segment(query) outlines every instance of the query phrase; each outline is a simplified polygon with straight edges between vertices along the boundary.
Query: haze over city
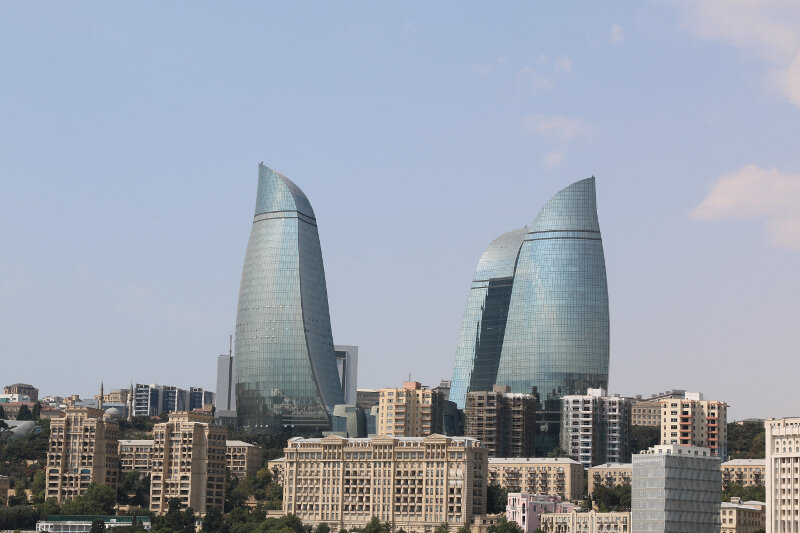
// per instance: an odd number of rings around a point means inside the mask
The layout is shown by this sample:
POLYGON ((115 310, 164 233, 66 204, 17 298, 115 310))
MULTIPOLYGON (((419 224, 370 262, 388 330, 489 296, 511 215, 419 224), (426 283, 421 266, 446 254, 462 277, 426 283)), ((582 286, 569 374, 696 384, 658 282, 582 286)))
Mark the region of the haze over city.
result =
POLYGON ((796 373, 800 248, 800 8, 789 3, 649 2, 632 7, 590 3, 562 5, 518 3, 501 12, 492 7, 452 2, 414 8, 368 4, 316 5, 313 13, 292 5, 154 5, 148 10, 122 5, 98 5, 90 13, 54 3, 0 5, 0 62, 6 83, 0 84, 0 199, 0 325, 5 377, 35 384, 46 394, 91 396, 100 387, 155 382, 215 388, 217 353, 228 351, 261 160, 300 185, 314 207, 318 223, 335 343, 360 345, 358 387, 398 386, 407 377, 432 385, 450 378, 466 297, 478 257, 492 238, 527 224, 554 193, 576 180, 595 175, 608 278, 611 334, 610 393, 647 394, 673 388, 696 390, 730 404, 729 419, 792 415, 796 405, 784 399, 796 373), (769 385, 755 373, 771 368, 769 385))

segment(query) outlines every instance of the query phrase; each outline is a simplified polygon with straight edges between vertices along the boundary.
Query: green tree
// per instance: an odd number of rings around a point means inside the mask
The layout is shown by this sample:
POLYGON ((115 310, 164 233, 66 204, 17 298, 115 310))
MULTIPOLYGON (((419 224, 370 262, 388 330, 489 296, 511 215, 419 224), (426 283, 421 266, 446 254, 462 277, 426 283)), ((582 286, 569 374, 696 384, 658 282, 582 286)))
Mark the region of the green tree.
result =
POLYGON ((32 415, 34 420, 38 420, 40 419, 41 407, 41 403, 38 401, 36 401, 33 406, 33 408, 32 415))
POLYGON ((466 526, 461 526, 457 531, 457 533, 471 533, 469 528, 466 526))
POLYGON ((314 530, 314 533, 328 533, 332 532, 330 527, 327 523, 323 522, 319 524, 318 524, 314 530))
POLYGON ((30 530, 35 529, 35 525, 39 517, 39 512, 35 507, 24 505, 18 505, 16 506, 6 507, 0 508, 0 530, 8 530, 21 529, 30 530))
POLYGON ((501 515, 496 524, 491 525, 487 530, 488 533, 523 533, 522 528, 516 523, 512 521, 508 521, 504 515, 501 515))
POLYGON ((116 502, 116 494, 112 489, 104 485, 99 485, 95 483, 90 483, 85 494, 74 499, 65 501, 62 506, 62 510, 63 514, 72 515, 113 515, 116 502))
POLYGON ((745 486, 738 484, 729 484, 722 493, 722 501, 730 502, 731 497, 738 497, 743 501, 749 501, 753 500, 763 502, 765 501, 765 486, 745 486))
POLYGON ((104 520, 100 519, 92 520, 91 530, 90 528, 90 533, 105 533, 106 529, 104 520))
POLYGON ((504 513, 507 506, 508 498, 508 489, 495 485, 489 485, 487 491, 487 513, 490 514, 504 513))
POLYGON ((594 490, 592 497, 594 504, 600 512, 609 512, 626 511, 630 510, 631 504, 631 485, 624 485, 611 487, 607 487, 603 485, 597 485, 594 490))
POLYGON ((439 525, 434 529, 434 533, 448 533, 449 531, 449 527, 447 523, 443 523, 439 525))
POLYGON ((36 506, 39 511, 41 520, 45 520, 49 516, 58 515, 61 511, 60 507, 56 498, 51 497, 36 505, 36 506))
POLYGON ((389 524, 385 522, 381 523, 378 517, 374 516, 371 519, 363 529, 363 533, 391 533, 391 528, 389 524))
POLYGON ((3 407, 4 406, 0 405, 0 420, 2 420, 6 418, 5 412, 3 407))
POLYGON ((569 457, 569 455, 566 451, 559 447, 556 447, 548 453, 548 457, 550 458, 554 458, 569 457))
POLYGON ((735 459, 748 458, 765 458, 765 429, 763 424, 752 422, 736 423, 734 422, 727 425, 728 439, 728 452, 731 458, 735 459))
POLYGON ((33 415, 31 411, 28 406, 23 404, 20 408, 17 415, 16 420, 21 421, 29 421, 33 420, 33 415))
POLYGON ((631 439, 630 441, 632 454, 637 454, 641 451, 646 450, 655 445, 659 444, 660 440, 660 426, 649 426, 635 425, 631 427, 631 439))
POLYGON ((219 508, 213 507, 207 511, 202 523, 202 531, 213 533, 221 531, 224 521, 223 516, 219 508))

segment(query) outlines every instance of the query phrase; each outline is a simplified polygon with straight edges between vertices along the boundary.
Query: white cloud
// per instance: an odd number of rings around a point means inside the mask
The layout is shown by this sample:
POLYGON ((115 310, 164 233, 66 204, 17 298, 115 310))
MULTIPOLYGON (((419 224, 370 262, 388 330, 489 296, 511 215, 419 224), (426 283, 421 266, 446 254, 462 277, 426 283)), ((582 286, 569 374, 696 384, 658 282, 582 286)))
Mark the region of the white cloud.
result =
POLYGON ((523 81, 530 89, 531 93, 535 93, 543 89, 550 89, 553 85, 551 80, 541 75, 538 71, 527 66, 525 66, 517 72, 516 76, 518 80, 523 81))
POLYGON ((556 72, 571 72, 572 68, 572 63, 570 59, 566 56, 562 56, 556 61, 555 68, 556 72))
POLYGON ((485 76, 491 73, 492 69, 490 66, 483 64, 479 64, 477 63, 472 65, 472 70, 477 74, 481 76, 485 76))
POLYGON ((561 165, 566 155, 567 145, 576 138, 593 133, 593 127, 582 120, 560 116, 550 116, 534 115, 523 118, 523 129, 550 142, 554 146, 543 156, 543 163, 546 168, 555 168, 561 165))
POLYGON ((528 131, 549 139, 562 142, 567 142, 580 135, 591 133, 593 128, 580 119, 576 119, 560 116, 550 116, 534 115, 523 118, 524 128, 528 131))
POLYGON ((555 168, 560 166, 564 156, 564 151, 560 150, 557 150, 546 153, 543 160, 545 166, 550 169, 555 168))
POLYGON ((0 260, 0 294, 5 295, 12 293, 25 288, 29 286, 30 282, 26 267, 23 263, 16 261, 8 263, 0 260))
POLYGON ((738 48, 744 52, 759 58, 769 66, 767 79, 794 104, 800 108, 800 3, 795 0, 676 0, 685 21, 684 26, 699 36, 707 39, 723 41, 738 48))
POLYGON ((617 24, 613 24, 611 28, 610 35, 610 41, 614 43, 623 42, 624 38, 623 30, 621 26, 617 24))
POLYGON ((716 183, 704 201, 690 212, 690 217, 701 220, 748 219, 764 219, 769 241, 777 246, 800 251, 800 175, 796 174, 782 173, 776 169, 764 169, 754 165, 747 165, 729 174, 722 176, 716 183))

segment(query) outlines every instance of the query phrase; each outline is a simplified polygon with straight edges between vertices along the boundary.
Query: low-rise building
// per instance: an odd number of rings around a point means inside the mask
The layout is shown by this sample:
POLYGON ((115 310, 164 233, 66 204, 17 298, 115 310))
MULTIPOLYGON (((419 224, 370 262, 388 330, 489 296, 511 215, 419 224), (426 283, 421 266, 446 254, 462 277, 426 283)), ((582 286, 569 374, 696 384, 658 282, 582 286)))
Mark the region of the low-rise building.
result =
POLYGON ((192 507, 196 513, 204 514, 212 507, 223 508, 225 488, 226 449, 225 438, 227 429, 213 424, 213 416, 192 412, 174 412, 169 414, 169 421, 154 425, 151 465, 150 510, 159 513, 166 513, 170 499, 179 498, 182 508, 192 507))
POLYGON ((420 437, 397 437, 379 436, 372 439, 348 439, 332 435, 322 438, 291 438, 285 450, 283 513, 296 515, 307 524, 328 523, 332 529, 363 527, 374 517, 390 524, 394 531, 400 528, 410 532, 430 532, 444 522, 454 531, 471 525, 477 517, 485 514, 487 493, 486 480, 486 451, 476 439, 435 435, 420 437))
POLYGON ((3 409, 6 419, 15 420, 17 419, 19 411, 24 405, 28 410, 32 412, 34 406, 34 402, 8 402, 0 404, 3 409))
POLYGON ((547 533, 630 533, 631 512, 599 512, 592 510, 587 512, 574 510, 566 513, 548 513, 541 516, 541 530, 547 533))
POLYGON ((106 530, 112 530, 118 527, 129 527, 133 525, 134 521, 145 530, 151 530, 151 519, 147 516, 78 516, 59 515, 57 516, 48 516, 46 520, 37 521, 36 528, 36 532, 59 533, 89 533, 92 528, 92 523, 96 520, 103 520, 106 530))
POLYGON ((596 486, 601 485, 609 488, 619 486, 630 485, 632 476, 632 463, 608 463, 588 468, 588 495, 592 495, 596 486))
POLYGON ((720 510, 721 533, 755 533, 760 530, 763 531, 766 527, 766 504, 763 502, 751 501, 743 502, 738 498, 733 497, 730 502, 722 502, 720 510))
POLYGON ((11 385, 5 386, 3 390, 3 394, 17 394, 24 395, 29 397, 31 402, 35 402, 38 401, 39 391, 37 388, 32 385, 28 384, 20 383, 16 383, 11 385))
POLYGON ((284 474, 284 468, 285 458, 283 457, 273 459, 267 461, 267 465, 273 477, 273 481, 275 481, 278 485, 283 486, 285 481, 283 480, 284 474))
POLYGON ((120 472, 125 473, 136 471, 149 474, 151 469, 151 457, 153 440, 140 439, 138 440, 119 440, 118 451, 120 463, 120 472))
POLYGON ((564 502, 559 496, 549 496, 520 493, 509 493, 506 511, 506 517, 508 521, 512 521, 518 524, 522 529, 524 533, 532 533, 541 527, 541 515, 544 513, 568 513, 575 509, 575 504, 570 502, 564 502))
POLYGON ((228 470, 230 474, 239 478, 243 479, 250 476, 254 476, 261 467, 263 459, 263 452, 262 448, 253 444, 242 441, 234 440, 228 440, 226 443, 226 461, 228 470))
POLYGON ((732 484, 747 486, 764 486, 765 482, 765 471, 766 459, 736 459, 721 463, 723 490, 732 484))
POLYGON ((488 465, 488 483, 506 488, 510 492, 522 492, 532 494, 549 495, 558 496, 565 500, 580 500, 584 494, 584 468, 579 462, 568 458, 489 458, 488 465))

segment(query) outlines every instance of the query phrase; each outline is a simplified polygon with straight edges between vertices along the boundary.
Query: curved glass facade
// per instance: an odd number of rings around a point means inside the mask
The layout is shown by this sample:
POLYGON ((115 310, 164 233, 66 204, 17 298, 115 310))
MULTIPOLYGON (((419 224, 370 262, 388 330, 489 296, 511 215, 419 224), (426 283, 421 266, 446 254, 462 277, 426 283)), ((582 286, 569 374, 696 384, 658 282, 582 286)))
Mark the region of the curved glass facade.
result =
POLYGON ((536 387, 542 401, 559 398, 567 394, 585 394, 587 387, 607 389, 609 361, 609 326, 608 295, 603 248, 597 216, 594 178, 588 178, 572 184, 559 192, 540 211, 529 230, 520 249, 497 378, 499 384, 510 385, 513 392, 529 393, 536 387))
POLYGON ((502 348, 518 253, 528 230, 524 227, 504 234, 490 243, 479 260, 468 297, 459 337, 449 399, 457 404, 460 409, 464 409, 467 391, 490 390, 495 383, 502 348))
POLYGON ((286 177, 261 164, 259 168, 259 177, 255 216, 246 252, 240 288, 235 334, 236 400, 238 421, 245 430, 256 433, 277 433, 283 428, 296 433, 318 432, 330 428, 330 414, 335 404, 343 402, 333 345, 322 256, 314 212, 304 193, 286 177))

